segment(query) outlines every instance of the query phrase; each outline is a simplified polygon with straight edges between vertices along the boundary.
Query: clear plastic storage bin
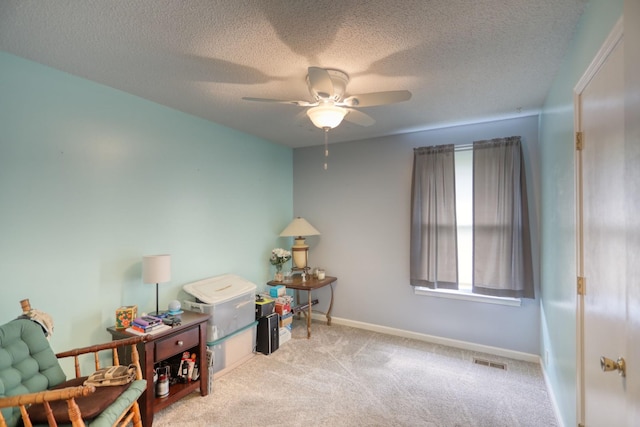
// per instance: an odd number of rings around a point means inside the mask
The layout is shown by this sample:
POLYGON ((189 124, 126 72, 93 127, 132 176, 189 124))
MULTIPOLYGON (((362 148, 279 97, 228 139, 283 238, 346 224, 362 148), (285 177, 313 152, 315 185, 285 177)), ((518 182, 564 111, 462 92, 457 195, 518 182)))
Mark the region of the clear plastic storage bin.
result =
POLYGON ((183 285, 184 291, 195 297, 197 301, 184 301, 183 308, 187 310, 211 315, 207 327, 207 346, 214 351, 214 359, 213 370, 217 377, 223 371, 236 366, 253 354, 255 347, 255 301, 256 285, 237 275, 228 274, 209 278, 183 285))

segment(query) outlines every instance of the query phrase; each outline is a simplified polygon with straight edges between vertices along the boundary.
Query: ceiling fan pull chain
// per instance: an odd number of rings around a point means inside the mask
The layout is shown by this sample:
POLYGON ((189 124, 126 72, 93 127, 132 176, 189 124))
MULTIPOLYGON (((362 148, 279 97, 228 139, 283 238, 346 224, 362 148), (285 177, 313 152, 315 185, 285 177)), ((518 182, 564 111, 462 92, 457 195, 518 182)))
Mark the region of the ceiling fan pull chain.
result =
POLYGON ((329 128, 325 128, 324 131, 324 141, 325 155, 324 170, 327 170, 328 167, 327 160, 329 154, 328 147, 328 134, 329 128))

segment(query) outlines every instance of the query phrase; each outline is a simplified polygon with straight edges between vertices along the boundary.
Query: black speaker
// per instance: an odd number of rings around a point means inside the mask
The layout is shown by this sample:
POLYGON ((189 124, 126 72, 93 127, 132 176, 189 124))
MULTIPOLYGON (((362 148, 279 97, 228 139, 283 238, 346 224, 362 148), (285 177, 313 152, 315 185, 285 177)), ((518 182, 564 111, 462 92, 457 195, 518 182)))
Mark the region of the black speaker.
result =
POLYGON ((279 316, 276 312, 269 315, 258 319, 256 343, 256 350, 266 355, 268 355, 275 351, 279 348, 279 327, 278 322, 279 316))

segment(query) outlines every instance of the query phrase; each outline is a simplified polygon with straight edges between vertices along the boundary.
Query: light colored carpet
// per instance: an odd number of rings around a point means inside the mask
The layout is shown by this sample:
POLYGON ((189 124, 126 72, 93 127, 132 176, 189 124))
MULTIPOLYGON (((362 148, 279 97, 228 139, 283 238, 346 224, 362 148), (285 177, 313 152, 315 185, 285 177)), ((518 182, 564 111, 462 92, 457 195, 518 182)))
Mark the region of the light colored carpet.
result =
POLYGON ((295 320, 292 339, 270 356, 260 354, 213 382, 213 393, 206 397, 194 393, 157 414, 154 421, 154 427, 237 426, 472 426, 482 427, 557 426, 539 365, 338 325, 329 326, 314 320, 311 340, 306 340, 306 330, 302 320, 295 320), (506 363, 507 371, 472 363, 473 356, 506 363))

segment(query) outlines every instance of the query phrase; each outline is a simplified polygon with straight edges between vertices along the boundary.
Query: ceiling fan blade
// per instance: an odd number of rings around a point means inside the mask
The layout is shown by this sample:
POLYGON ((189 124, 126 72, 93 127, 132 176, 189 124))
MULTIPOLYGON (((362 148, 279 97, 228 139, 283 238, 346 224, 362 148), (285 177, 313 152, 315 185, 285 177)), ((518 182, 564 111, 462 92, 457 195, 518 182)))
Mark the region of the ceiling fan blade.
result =
POLYGON ((366 107, 391 104, 406 101, 410 99, 412 95, 408 90, 395 91, 377 92, 350 96, 344 99, 341 104, 351 107, 366 107))
POLYGON ((248 101, 264 102, 273 103, 290 104, 305 107, 314 106, 318 103, 311 103, 306 101, 284 100, 273 99, 263 98, 244 97, 241 99, 248 101))
POLYGON ((343 119, 361 126, 370 126, 374 124, 375 120, 371 117, 361 111, 353 109, 348 109, 348 114, 343 119))
POLYGON ((317 67, 308 67, 308 74, 309 86, 313 94, 318 96, 320 98, 325 99, 332 98, 334 94, 334 87, 330 75, 327 70, 317 67))

